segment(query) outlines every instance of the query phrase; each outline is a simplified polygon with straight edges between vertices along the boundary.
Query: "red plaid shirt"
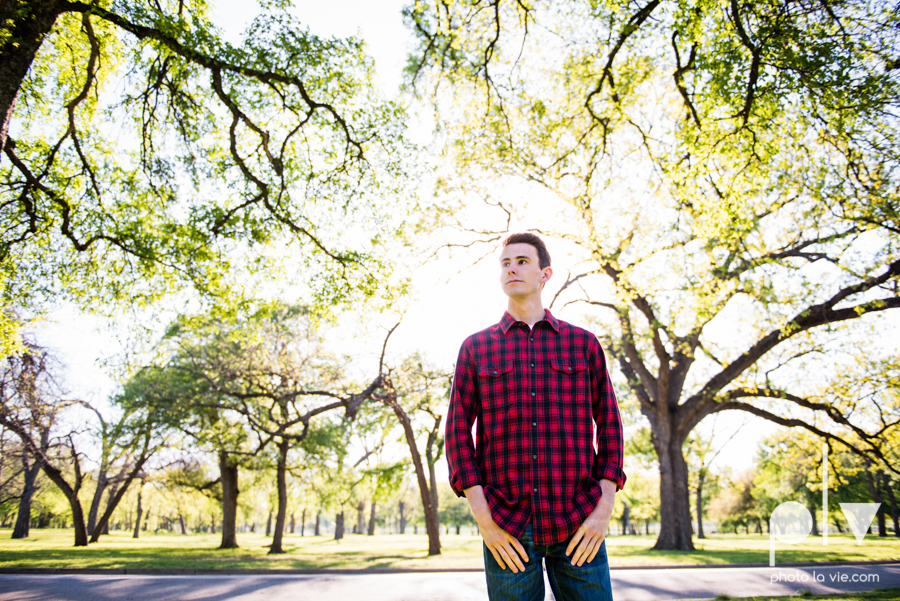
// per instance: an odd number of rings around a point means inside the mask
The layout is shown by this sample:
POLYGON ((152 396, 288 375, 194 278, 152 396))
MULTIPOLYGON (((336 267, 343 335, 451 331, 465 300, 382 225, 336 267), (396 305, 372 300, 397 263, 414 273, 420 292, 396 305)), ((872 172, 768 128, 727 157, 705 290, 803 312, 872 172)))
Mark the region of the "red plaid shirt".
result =
POLYGON ((595 508, 601 496, 600 479, 610 479, 621 489, 627 479, 623 470, 623 431, 616 398, 607 371, 604 354, 596 337, 586 330, 556 319, 547 310, 544 320, 535 324, 533 331, 506 312, 500 323, 468 337, 461 347, 456 367, 446 427, 446 447, 451 486, 460 497, 471 486, 482 485, 495 523, 518 539, 530 521, 538 545, 567 541, 595 508), (472 425, 478 418, 475 445, 472 439, 472 425))

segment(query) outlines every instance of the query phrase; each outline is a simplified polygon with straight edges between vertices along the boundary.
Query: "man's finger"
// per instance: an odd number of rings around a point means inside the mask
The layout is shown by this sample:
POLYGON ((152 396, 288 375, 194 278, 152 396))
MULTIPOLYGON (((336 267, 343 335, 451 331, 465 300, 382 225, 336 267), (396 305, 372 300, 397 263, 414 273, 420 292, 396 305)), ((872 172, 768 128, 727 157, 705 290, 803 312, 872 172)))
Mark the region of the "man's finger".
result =
MULTIPOLYGON (((519 570, 515 562, 515 554, 510 551, 506 546, 504 541, 500 541, 497 545, 498 551, 502 556, 505 562, 505 565, 514 573, 518 573, 519 570), (513 557, 510 557, 512 553, 513 557)), ((522 570, 524 571, 524 567, 522 570)))
POLYGON ((511 542, 521 558, 526 562, 531 561, 524 547, 518 539, 512 538, 511 542))
POLYGON ((506 568, 505 564, 502 559, 498 552, 491 546, 487 546, 487 547, 500 567, 505 570, 506 568))
POLYGON ((601 539, 598 544, 597 544, 587 560, 587 564, 593 562, 601 547, 603 542, 603 539, 601 539))
POLYGON ((583 527, 579 527, 575 534, 571 540, 565 552, 567 556, 571 556, 573 551, 576 547, 582 538, 585 531, 583 527))
MULTIPOLYGON (((508 563, 516 568, 520 571, 524 572, 525 568, 523 564, 510 540, 505 540, 501 542, 504 552, 508 554, 508 563)), ((512 541, 518 542, 514 537, 512 541)), ((515 568, 513 573, 517 573, 515 568)))
POLYGON ((571 564, 579 566, 583 564, 586 558, 592 551, 594 539, 585 537, 582 540, 572 557, 571 564))

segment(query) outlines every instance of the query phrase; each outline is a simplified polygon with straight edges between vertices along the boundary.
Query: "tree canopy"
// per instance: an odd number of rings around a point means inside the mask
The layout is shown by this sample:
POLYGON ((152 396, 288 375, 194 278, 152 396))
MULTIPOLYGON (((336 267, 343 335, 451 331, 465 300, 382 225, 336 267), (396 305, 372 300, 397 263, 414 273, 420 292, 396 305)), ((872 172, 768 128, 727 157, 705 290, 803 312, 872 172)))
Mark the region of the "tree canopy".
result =
POLYGON ((723 410, 742 410, 784 425, 807 427, 823 437, 852 438, 858 449, 886 462, 881 437, 897 423, 897 415, 881 421, 833 405, 822 379, 797 377, 846 363, 850 340, 862 341, 877 314, 899 307, 898 202, 898 17, 893 7, 881 2, 572 2, 416 3, 406 14, 420 41, 408 69, 410 85, 434 102, 452 163, 441 183, 449 223, 459 223, 484 242, 495 243, 506 226, 465 223, 458 207, 477 193, 504 210, 501 217, 547 215, 534 209, 544 197, 557 202, 566 218, 559 227, 537 220, 534 229, 573 243, 584 263, 572 268, 553 303, 586 303, 603 341, 629 382, 651 426, 661 469, 662 526, 657 548, 692 549, 687 471, 681 446, 694 427, 707 416, 723 410), (485 191, 510 180, 530 183, 528 209, 485 191))
POLYGON ((0 265, 4 345, 15 341, 10 308, 39 306, 47 298, 69 297, 87 308, 148 302, 187 287, 218 298, 251 296, 263 282, 280 268, 299 273, 320 305, 387 297, 398 290, 384 246, 396 242, 412 199, 405 172, 404 110, 382 98, 372 84, 373 66, 360 39, 322 38, 313 34, 284 9, 290 2, 266 2, 236 46, 211 24, 205 0, 49 0, 41 3, 11 0, 0 5, 0 265))

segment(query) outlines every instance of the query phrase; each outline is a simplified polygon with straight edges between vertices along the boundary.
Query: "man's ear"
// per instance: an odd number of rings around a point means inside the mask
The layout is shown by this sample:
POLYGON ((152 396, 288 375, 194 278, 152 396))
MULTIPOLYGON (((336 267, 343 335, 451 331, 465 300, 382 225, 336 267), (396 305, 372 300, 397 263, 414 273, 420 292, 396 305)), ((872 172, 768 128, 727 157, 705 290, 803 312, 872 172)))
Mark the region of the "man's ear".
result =
POLYGON ((552 277, 553 273, 552 267, 548 266, 542 270, 542 274, 541 281, 542 283, 546 283, 552 277))

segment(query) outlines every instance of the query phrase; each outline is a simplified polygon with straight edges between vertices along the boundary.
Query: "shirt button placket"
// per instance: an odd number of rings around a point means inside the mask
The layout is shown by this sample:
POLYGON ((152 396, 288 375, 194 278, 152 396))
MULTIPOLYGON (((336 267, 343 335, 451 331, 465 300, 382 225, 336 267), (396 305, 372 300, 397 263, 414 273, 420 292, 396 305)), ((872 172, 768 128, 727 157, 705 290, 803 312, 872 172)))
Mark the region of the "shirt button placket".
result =
MULTIPOLYGON (((534 337, 535 331, 533 328, 529 338, 529 362, 532 369, 529 375, 530 382, 532 389, 530 394, 532 401, 536 401, 536 387, 538 383, 538 378, 534 369, 535 365, 535 358, 534 337)), ((534 485, 539 482, 540 472, 539 466, 537 462, 538 455, 533 452, 532 457, 531 473, 532 491, 533 495, 538 493, 538 488, 534 485)), ((536 418, 538 414, 537 403, 532 402, 531 407, 531 412, 535 419, 532 422, 532 449, 537 451, 538 447, 537 422, 536 418)), ((537 500, 532 500, 532 521, 537 528, 535 521, 537 500)))

